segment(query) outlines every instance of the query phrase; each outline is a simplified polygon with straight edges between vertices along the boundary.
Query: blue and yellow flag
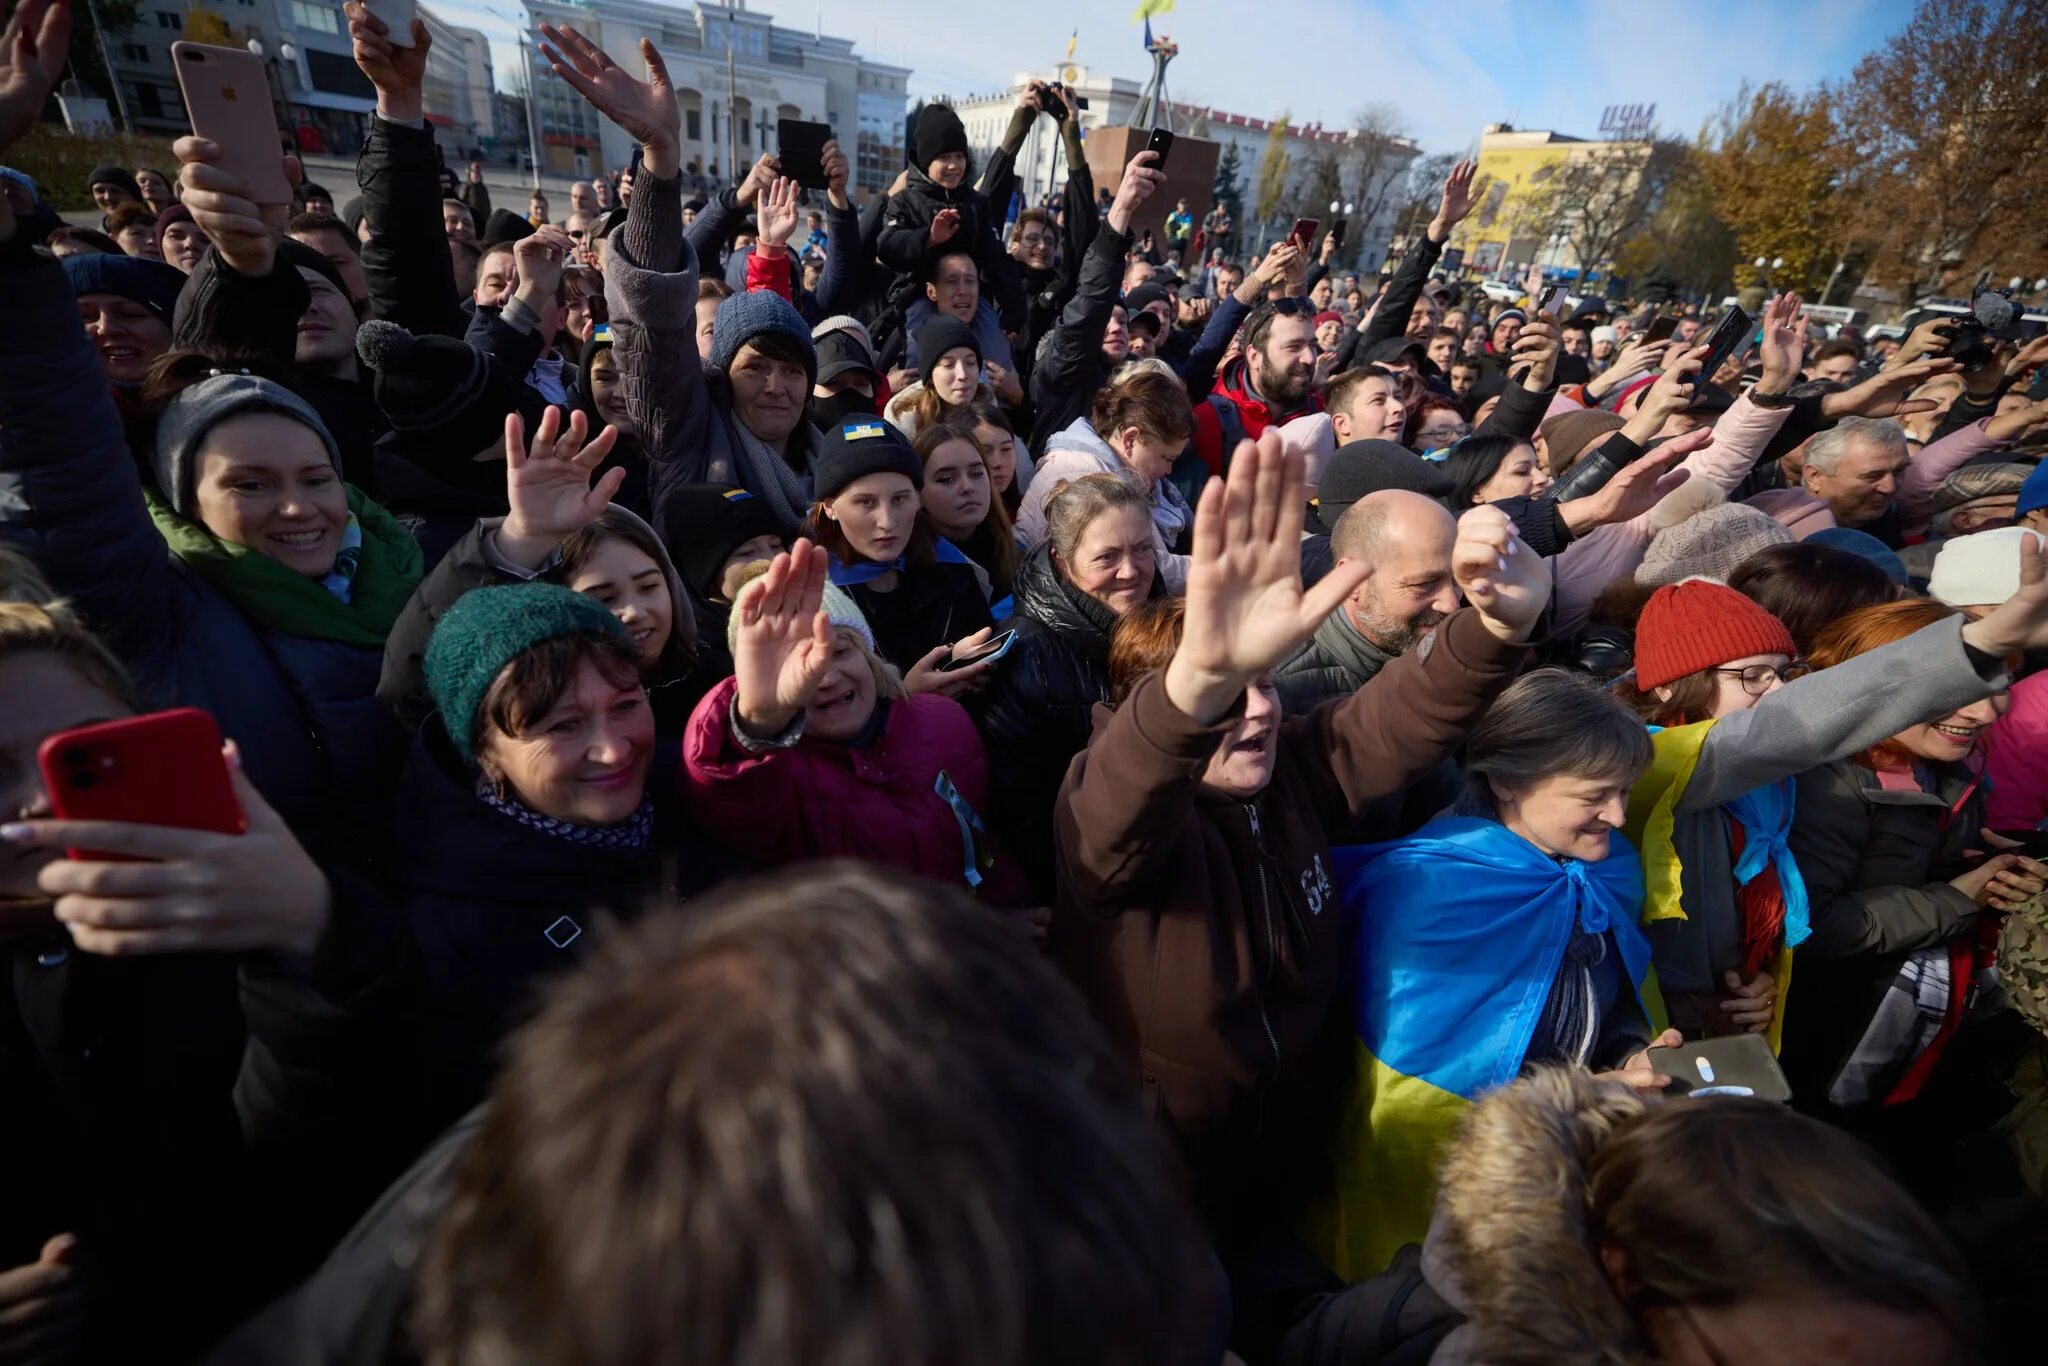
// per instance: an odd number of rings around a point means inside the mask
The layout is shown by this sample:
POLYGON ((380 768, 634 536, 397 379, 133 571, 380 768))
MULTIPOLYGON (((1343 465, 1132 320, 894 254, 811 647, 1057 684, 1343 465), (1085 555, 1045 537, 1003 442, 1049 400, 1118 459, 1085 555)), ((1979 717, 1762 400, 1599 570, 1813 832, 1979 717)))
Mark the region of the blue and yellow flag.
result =
POLYGON ((1594 933, 1609 931, 1640 1002, 1650 952, 1637 924, 1642 897, 1642 863, 1618 832, 1602 862, 1556 861, 1492 819, 1453 817, 1434 820, 1415 835, 1389 844, 1332 851, 1338 887, 1360 920, 1354 951, 1357 1046, 1354 1077, 1339 1120, 1334 1189, 1307 1229, 1311 1245, 1347 1283, 1383 1271, 1400 1247, 1424 1238, 1433 1209, 1438 1161, 1474 1099, 1518 1076, 1575 927, 1594 933))
POLYGON ((1175 0, 1140 0, 1132 16, 1132 22, 1149 21, 1150 17, 1174 11, 1175 0))

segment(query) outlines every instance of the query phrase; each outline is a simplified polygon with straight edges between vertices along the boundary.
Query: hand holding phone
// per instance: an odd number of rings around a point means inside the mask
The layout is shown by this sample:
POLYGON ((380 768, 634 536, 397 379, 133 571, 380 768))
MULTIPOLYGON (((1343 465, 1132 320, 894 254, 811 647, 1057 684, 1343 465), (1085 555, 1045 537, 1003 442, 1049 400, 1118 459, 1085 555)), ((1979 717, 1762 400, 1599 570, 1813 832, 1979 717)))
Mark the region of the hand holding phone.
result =
POLYGON ((413 33, 413 21, 416 16, 416 0, 361 0, 364 8, 384 22, 388 29, 387 39, 394 47, 410 49, 416 45, 413 33))
POLYGON ((1301 251, 1307 252, 1314 237, 1320 226, 1320 220, 1312 218, 1298 218, 1288 236, 1296 242, 1301 251))
MULTIPOLYGON (((218 728, 208 712, 183 708, 72 729, 48 736, 38 748, 38 761, 55 815, 60 819, 121 822, 240 835, 248 826, 224 757, 218 728)), ((74 848, 66 851, 72 859, 120 861, 128 855, 74 848)))
POLYGON ((834 139, 830 124, 782 118, 778 123, 778 156, 781 174, 807 189, 824 190, 830 186, 823 165, 825 145, 834 139))
POLYGON ((1151 169, 1163 171, 1175 140, 1174 132, 1164 128, 1153 128, 1147 142, 1146 150, 1154 152, 1156 156, 1151 169))
POLYGON ((1765 1036, 1757 1033, 1744 1033, 1685 1042, 1677 1047, 1652 1047, 1646 1051, 1652 1070, 1671 1079, 1666 1094, 1700 1096, 1752 1096, 1781 1103, 1790 1102, 1791 1090, 1765 1036))
POLYGON ((171 45, 172 60, 193 133, 215 143, 220 150, 214 164, 248 185, 256 205, 274 207, 291 204, 293 196, 286 170, 270 94, 269 77, 262 60, 245 50, 179 42, 171 45))
POLYGON ((979 648, 964 654, 956 653, 948 657, 939 667, 940 672, 950 672, 1003 658, 1014 644, 1017 634, 1014 628, 994 637, 979 648))
POLYGON ((1708 383, 1738 348, 1746 343, 1753 334, 1754 324, 1751 316, 1739 307, 1730 306, 1705 341, 1709 351, 1694 381, 1693 392, 1697 394, 1702 385, 1708 383))
POLYGON ((1543 300, 1538 312, 1547 314, 1555 321, 1564 321, 1564 310, 1568 300, 1568 291, 1562 285, 1553 288, 1543 300))

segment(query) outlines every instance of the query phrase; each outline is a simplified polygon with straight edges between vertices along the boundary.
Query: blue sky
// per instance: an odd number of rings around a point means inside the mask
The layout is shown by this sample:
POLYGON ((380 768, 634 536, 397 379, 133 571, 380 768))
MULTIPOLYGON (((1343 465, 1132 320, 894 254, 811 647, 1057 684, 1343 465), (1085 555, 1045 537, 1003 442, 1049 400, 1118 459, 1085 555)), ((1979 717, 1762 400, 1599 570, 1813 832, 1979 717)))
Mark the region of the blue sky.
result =
MULTIPOLYGON (((1310 0, 1178 0, 1177 9, 1153 22, 1182 45, 1168 78, 1173 98, 1269 117, 1288 110, 1298 122, 1344 123, 1361 105, 1389 103, 1428 152, 1463 150, 1489 121, 1596 137, 1602 106, 1655 102, 1661 128, 1688 136, 1744 83, 1777 80, 1799 87, 1848 74, 1860 56, 1905 24, 1912 0, 1310 0)), ((1079 27, 1078 59, 1098 71, 1140 80, 1150 72, 1129 0, 964 0, 748 0, 787 26, 810 29, 820 14, 826 32, 852 38, 862 52, 913 68, 913 94, 968 94, 998 88, 1021 66, 1046 66, 1061 56, 1069 33, 1079 27), (948 24, 946 14, 973 15, 948 24)), ((434 8, 492 34, 500 67, 512 60, 521 10, 514 0, 439 0, 434 8)))

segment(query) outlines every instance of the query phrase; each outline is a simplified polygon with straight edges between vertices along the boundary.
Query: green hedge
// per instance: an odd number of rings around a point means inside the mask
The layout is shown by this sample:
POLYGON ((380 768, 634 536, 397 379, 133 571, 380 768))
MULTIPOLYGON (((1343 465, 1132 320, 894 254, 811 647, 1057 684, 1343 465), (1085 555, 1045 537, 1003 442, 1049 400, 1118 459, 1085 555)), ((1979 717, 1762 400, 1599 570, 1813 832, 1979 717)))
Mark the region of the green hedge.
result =
POLYGON ((112 163, 131 170, 139 166, 153 167, 174 180, 178 170, 169 139, 129 134, 78 137, 58 125, 45 123, 6 153, 6 164, 34 178, 45 198, 61 211, 89 209, 94 205, 86 183, 93 167, 112 163))

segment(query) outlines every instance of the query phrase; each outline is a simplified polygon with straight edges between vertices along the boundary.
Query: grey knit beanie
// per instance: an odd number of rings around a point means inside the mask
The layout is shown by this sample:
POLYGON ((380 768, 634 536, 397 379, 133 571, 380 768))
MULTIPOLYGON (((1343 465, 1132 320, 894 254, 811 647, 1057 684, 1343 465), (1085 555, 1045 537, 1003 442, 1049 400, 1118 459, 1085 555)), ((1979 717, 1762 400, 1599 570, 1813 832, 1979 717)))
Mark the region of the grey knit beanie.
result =
POLYGON ((177 514, 192 519, 196 505, 195 488, 199 450, 207 433, 222 421, 247 413, 270 412, 293 418, 313 430, 322 440, 330 463, 338 473, 342 468, 338 447, 316 411, 295 393, 272 381, 247 374, 217 372, 177 393, 164 409, 156 426, 152 464, 159 490, 177 514))
POLYGON ((1707 578, 1724 584, 1738 566, 1761 550, 1796 541, 1793 533, 1764 513, 1740 503, 1712 507, 1656 534, 1635 576, 1637 583, 1652 587, 1678 583, 1690 578, 1707 578))
POLYGON ((810 328, 787 300, 769 290, 751 290, 731 295, 719 304, 713 324, 713 344, 710 360, 721 369, 729 369, 742 346, 766 333, 778 333, 798 343, 801 354, 806 358, 807 386, 814 384, 817 368, 815 348, 810 328))

